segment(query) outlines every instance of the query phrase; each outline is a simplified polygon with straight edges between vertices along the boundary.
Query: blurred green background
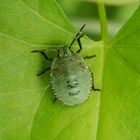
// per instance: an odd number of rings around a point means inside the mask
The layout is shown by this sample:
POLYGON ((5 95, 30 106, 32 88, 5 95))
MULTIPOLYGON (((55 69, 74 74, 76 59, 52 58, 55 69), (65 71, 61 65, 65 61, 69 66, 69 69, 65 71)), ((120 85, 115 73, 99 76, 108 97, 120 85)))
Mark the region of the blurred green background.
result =
MULTIPOLYGON (((73 2, 73 0, 57 0, 57 1, 61 6, 65 13, 71 21, 76 27, 77 28, 83 24, 87 24, 86 25, 85 31, 88 36, 94 40, 100 40, 100 26, 98 14, 97 5, 93 2, 82 1, 78 2, 78 1, 73 2)), ((110 39, 112 39, 123 25, 132 15, 133 13, 136 9, 138 5, 137 3, 122 5, 106 5, 106 10, 107 14, 108 24, 109 35, 110 39)))

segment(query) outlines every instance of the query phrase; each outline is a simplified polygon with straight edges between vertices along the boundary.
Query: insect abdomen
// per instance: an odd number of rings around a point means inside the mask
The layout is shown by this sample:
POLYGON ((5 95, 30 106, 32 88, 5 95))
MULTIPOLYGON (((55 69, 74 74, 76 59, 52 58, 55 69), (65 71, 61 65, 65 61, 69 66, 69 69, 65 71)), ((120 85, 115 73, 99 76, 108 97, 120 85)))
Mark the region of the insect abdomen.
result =
POLYGON ((52 88, 57 99, 61 101, 63 103, 67 105, 73 106, 76 105, 83 103, 88 97, 90 95, 92 84, 92 78, 90 73, 88 69, 83 70, 85 71, 81 71, 75 75, 72 75, 68 77, 60 76, 62 75, 55 77, 51 77, 52 88))

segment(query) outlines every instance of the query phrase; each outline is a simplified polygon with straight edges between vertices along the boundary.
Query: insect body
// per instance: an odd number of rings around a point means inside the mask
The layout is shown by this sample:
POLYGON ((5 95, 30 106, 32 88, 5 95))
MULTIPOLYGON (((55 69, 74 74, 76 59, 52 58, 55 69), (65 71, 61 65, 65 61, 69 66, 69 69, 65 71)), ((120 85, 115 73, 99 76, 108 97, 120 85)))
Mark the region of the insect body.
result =
POLYGON ((39 50, 31 51, 34 52, 38 52, 42 54, 47 60, 52 61, 52 63, 51 68, 46 68, 45 70, 38 74, 38 76, 42 74, 46 71, 50 69, 51 71, 51 76, 50 74, 51 80, 51 87, 55 96, 57 97, 55 98, 63 103, 63 104, 71 106, 78 105, 82 103, 87 100, 90 94, 92 89, 96 91, 98 91, 101 89, 96 89, 94 88, 93 79, 93 75, 87 66, 85 62, 85 59, 96 57, 94 56, 96 55, 83 57, 78 53, 80 53, 82 49, 82 44, 81 46, 80 38, 84 35, 82 34, 80 35, 81 30, 83 29, 85 25, 84 25, 77 34, 69 47, 64 47, 59 49, 57 56, 53 61, 47 57, 44 51, 39 50), (73 52, 71 49, 71 47, 73 43, 76 39, 77 40, 80 48, 79 49, 77 52, 73 52))
POLYGON ((58 100, 67 105, 76 105, 81 103, 85 101, 88 97, 91 91, 92 87, 92 77, 91 73, 87 67, 87 66, 84 61, 84 60, 79 54, 75 53, 71 53, 70 49, 68 48, 62 48, 60 51, 60 57, 55 58, 52 64, 51 73, 51 85, 53 89, 54 93, 58 100), (64 54, 61 54, 62 53, 64 54))

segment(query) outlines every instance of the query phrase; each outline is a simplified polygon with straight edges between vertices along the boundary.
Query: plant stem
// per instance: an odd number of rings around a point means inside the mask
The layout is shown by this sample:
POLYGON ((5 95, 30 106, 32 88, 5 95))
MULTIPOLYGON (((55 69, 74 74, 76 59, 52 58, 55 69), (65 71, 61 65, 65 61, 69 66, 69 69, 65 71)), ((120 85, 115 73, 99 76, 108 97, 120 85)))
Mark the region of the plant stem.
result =
POLYGON ((105 43, 109 42, 108 41, 108 34, 107 23, 106 14, 105 7, 103 3, 98 3, 97 7, 98 5, 99 18, 100 18, 101 32, 101 38, 104 42, 105 43))

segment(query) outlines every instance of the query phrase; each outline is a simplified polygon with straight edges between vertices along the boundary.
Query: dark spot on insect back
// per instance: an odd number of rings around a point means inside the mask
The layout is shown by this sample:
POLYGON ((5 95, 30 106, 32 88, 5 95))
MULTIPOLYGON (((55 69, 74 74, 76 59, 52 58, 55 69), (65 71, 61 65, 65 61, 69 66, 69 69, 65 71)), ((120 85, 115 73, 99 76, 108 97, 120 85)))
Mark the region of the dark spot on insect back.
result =
POLYGON ((75 79, 71 80, 68 80, 67 83, 67 88, 71 89, 74 88, 78 87, 79 85, 78 81, 75 79))
POLYGON ((70 96, 74 96, 80 93, 80 91, 76 91, 78 92, 70 92, 69 94, 70 96))
POLYGON ((73 84, 68 84, 67 87, 70 88, 75 88, 79 86, 79 83, 75 83, 73 84))

